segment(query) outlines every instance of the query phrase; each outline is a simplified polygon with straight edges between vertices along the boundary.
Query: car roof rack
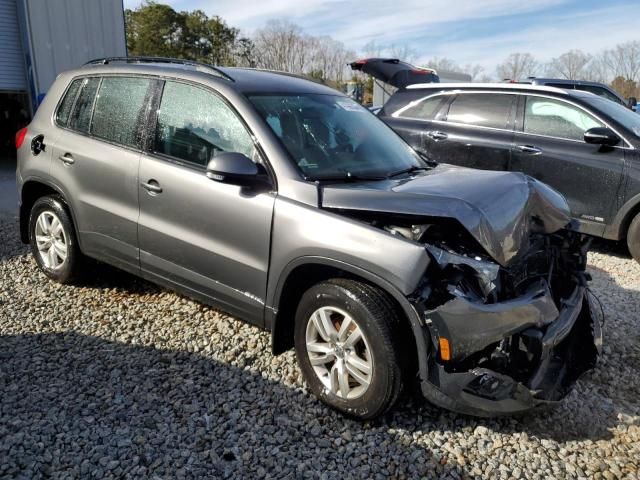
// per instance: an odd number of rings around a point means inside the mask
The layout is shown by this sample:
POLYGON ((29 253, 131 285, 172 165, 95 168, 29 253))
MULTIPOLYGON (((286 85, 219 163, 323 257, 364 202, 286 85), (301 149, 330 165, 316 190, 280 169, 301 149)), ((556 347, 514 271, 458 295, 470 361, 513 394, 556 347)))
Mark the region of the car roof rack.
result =
POLYGON ((195 61, 190 60, 162 57, 130 56, 132 57, 112 57, 98 58, 88 61, 83 65, 105 65, 113 63, 154 63, 163 64, 182 65, 195 67, 201 71, 207 71, 217 76, 233 82, 234 79, 215 66, 195 61))

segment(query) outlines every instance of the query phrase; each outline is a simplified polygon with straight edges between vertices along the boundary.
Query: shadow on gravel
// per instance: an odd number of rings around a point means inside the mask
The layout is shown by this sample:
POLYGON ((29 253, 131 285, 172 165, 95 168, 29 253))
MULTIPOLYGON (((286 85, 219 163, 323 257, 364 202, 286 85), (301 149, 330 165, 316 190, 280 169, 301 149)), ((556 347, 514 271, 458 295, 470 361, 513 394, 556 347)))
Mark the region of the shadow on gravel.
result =
POLYGON ((227 477, 234 474, 242 478, 263 478, 267 473, 276 478, 319 477, 324 471, 330 474, 325 478, 370 478, 377 474, 402 476, 411 478, 433 472, 443 475, 456 472, 456 477, 466 477, 462 466, 447 463, 447 459, 416 444, 384 425, 360 424, 329 411, 309 395, 267 380, 256 374, 197 354, 116 343, 72 332, 63 333, 10 336, 0 337, 0 412, 0 475, 29 478, 64 473, 83 478, 122 477, 227 477), (380 454, 379 458, 370 466, 369 461, 380 454))

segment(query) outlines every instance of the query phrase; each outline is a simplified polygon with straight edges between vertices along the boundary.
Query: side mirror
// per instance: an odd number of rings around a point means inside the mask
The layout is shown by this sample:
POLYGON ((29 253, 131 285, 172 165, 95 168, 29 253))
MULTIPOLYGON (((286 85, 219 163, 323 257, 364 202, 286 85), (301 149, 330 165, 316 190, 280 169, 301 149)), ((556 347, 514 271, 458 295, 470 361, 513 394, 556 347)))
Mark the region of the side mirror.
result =
POLYGON ((620 143, 620 137, 611 130, 607 128, 600 127, 596 127, 588 130, 584 133, 584 140, 586 143, 599 145, 610 146, 614 146, 620 143))
POLYGON ((264 169, 242 153, 234 152, 223 152, 217 154, 209 161, 206 171, 206 176, 211 179, 223 183, 244 186, 252 186, 261 183, 265 183, 264 169))
POLYGON ((633 107, 636 107, 638 102, 636 97, 629 97, 627 102, 628 108, 632 109, 632 110, 636 109, 633 107))

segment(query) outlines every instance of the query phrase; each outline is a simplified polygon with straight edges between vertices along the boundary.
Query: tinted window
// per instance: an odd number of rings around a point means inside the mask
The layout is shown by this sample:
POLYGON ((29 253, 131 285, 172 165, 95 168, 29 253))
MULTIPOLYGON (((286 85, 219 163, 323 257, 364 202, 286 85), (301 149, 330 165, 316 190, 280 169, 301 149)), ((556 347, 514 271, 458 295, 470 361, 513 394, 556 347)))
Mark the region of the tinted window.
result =
POLYGON ((454 100, 450 107, 449 112, 447 117, 447 121, 467 124, 488 127, 505 129, 507 127, 514 96, 506 94, 459 94, 454 100))
POLYGON ((127 146, 140 147, 141 143, 137 132, 139 123, 144 119, 140 118, 144 113, 145 98, 151 84, 151 80, 138 78, 105 77, 102 82, 96 100, 91 129, 91 133, 97 137, 127 146))
POLYGON ((155 142, 155 151, 193 163, 205 166, 216 153, 225 151, 240 152, 251 158, 253 154, 253 142, 245 127, 234 112, 217 96, 203 89, 176 82, 166 82, 163 93, 158 119, 155 142))
POLYGON ((424 97, 414 100, 393 114, 394 117, 411 118, 429 120, 434 118, 441 105, 447 97, 442 95, 435 95, 437 96, 424 97))
POLYGON ((599 96, 613 101, 617 103, 622 103, 620 99, 612 93, 606 89, 602 87, 584 85, 576 86, 576 89, 593 93, 599 96))
POLYGON ((580 108, 564 102, 548 98, 528 96, 526 101, 526 105, 524 119, 524 131, 528 133, 577 140, 583 140, 584 132, 591 128, 604 126, 599 122, 580 108))
POLYGON ((93 77, 82 80, 82 86, 73 111, 69 120, 69 127, 78 131, 88 133, 90 125, 93 103, 100 80, 99 78, 93 77))
POLYGON ((632 132, 636 137, 640 137, 640 115, 627 108, 599 97, 594 97, 582 99, 603 113, 632 132))
POLYGON ((63 126, 66 126, 76 97, 79 90, 82 84, 83 80, 82 79, 74 80, 68 89, 57 111, 56 118, 57 123, 63 126))

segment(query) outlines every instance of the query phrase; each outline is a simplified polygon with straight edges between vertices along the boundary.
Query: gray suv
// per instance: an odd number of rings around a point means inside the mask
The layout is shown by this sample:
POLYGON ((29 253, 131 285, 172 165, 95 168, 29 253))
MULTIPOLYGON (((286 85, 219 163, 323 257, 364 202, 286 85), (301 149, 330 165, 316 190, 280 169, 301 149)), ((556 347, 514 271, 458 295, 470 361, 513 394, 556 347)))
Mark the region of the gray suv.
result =
POLYGON ((64 283, 78 280, 85 257, 92 257, 218 307, 271 332, 274 354, 295 348, 299 365, 311 391, 328 405, 356 418, 373 418, 391 408, 405 385, 418 381, 425 397, 434 404, 463 413, 482 415, 517 412, 563 399, 579 376, 594 366, 601 346, 600 322, 593 314, 585 272, 587 241, 570 227, 568 205, 562 196, 543 184, 520 173, 483 171, 428 163, 386 125, 360 105, 333 89, 287 74, 236 68, 219 68, 168 59, 123 58, 98 60, 58 77, 30 125, 16 134, 21 238, 30 244, 38 266, 49 278, 64 283))

